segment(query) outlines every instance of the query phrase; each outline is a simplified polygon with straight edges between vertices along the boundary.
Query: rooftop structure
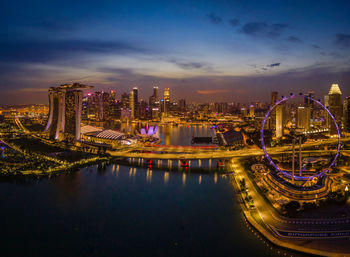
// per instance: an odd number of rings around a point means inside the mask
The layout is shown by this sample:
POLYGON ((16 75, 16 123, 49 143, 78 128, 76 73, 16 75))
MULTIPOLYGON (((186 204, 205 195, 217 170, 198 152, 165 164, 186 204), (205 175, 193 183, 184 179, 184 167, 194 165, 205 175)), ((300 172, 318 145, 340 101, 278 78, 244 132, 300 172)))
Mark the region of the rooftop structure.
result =
POLYGON ((92 135, 93 136, 97 138, 108 139, 112 140, 116 140, 121 139, 124 134, 120 132, 113 130, 107 129, 109 130, 105 130, 97 132, 92 135))
POLYGON ((80 139, 80 126, 81 120, 82 104, 83 92, 77 89, 84 88, 92 88, 89 86, 77 83, 71 84, 65 84, 58 87, 51 87, 49 90, 49 114, 47 124, 44 131, 48 132, 50 138, 58 140, 61 139, 76 140, 80 139))
POLYGON ((334 94, 342 94, 340 89, 338 85, 339 84, 332 84, 332 85, 329 91, 329 95, 334 94))

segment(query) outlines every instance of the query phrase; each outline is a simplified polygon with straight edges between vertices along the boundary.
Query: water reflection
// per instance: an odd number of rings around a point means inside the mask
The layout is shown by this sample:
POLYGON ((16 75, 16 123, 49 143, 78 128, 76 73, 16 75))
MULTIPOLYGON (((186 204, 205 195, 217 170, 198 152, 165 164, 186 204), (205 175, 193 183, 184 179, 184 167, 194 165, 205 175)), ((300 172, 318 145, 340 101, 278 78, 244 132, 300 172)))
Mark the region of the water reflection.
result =
POLYGON ((150 183, 151 183, 152 179, 152 170, 151 169, 147 169, 146 174, 146 181, 150 183))
POLYGON ((191 145, 191 140, 193 136, 213 136, 213 131, 209 125, 187 125, 181 124, 177 125, 163 124, 156 124, 145 122, 139 122, 135 123, 125 122, 121 123, 121 122, 116 121, 114 122, 110 122, 103 124, 104 127, 119 130, 125 134, 134 135, 138 134, 141 128, 147 127, 153 125, 158 125, 159 134, 162 144, 167 145, 191 145))
POLYGON ((164 184, 167 184, 169 181, 169 175, 170 177, 169 172, 164 172, 164 184))
POLYGON ((54 176, 50 180, 44 179, 34 180, 30 177, 23 179, 4 181, 5 178, 0 179, 0 200, 5 208, 0 212, 1 240, 6 243, 1 256, 67 256, 68 251, 70 256, 113 256, 116 252, 123 256, 189 256, 216 256, 220 250, 220 256, 257 256, 269 257, 274 256, 244 225, 239 207, 234 199, 234 192, 229 181, 217 176, 217 185, 213 183, 212 174, 204 174, 172 172, 130 167, 115 164, 107 166, 105 175, 101 176, 96 166, 54 176), (22 219, 25 212, 28 219, 22 219), (59 247, 54 239, 59 239, 59 247), (179 247, 173 247, 176 241, 179 247))

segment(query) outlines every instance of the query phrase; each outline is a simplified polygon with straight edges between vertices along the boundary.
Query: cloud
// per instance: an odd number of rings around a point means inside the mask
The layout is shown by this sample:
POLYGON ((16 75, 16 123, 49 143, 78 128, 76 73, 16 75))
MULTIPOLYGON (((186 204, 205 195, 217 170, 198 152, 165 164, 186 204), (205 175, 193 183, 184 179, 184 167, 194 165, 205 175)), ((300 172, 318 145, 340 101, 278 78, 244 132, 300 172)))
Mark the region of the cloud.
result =
POLYGON ((302 43, 303 41, 299 38, 295 36, 289 36, 287 39, 287 41, 294 43, 302 43))
POLYGON ((230 90, 226 89, 214 89, 210 90, 197 90, 196 92, 201 95, 208 95, 222 93, 226 93, 231 92, 230 90))
POLYGON ((346 34, 338 33, 340 34, 336 34, 336 38, 335 43, 339 46, 345 48, 349 48, 350 46, 350 34, 346 34))
POLYGON ((246 64, 249 66, 255 68, 257 68, 257 64, 246 64))
POLYGON ((320 46, 315 44, 312 44, 311 47, 315 49, 320 49, 320 46))
POLYGON ((231 26, 234 27, 238 26, 240 23, 238 19, 234 18, 232 19, 231 19, 228 21, 231 26))
POLYGON ((121 76, 133 76, 137 74, 134 69, 126 68, 122 68, 104 67, 100 67, 95 70, 99 72, 115 74, 121 76))
POLYGON ((184 61, 181 60, 171 59, 170 62, 175 64, 179 67, 185 70, 202 69, 208 70, 213 70, 212 66, 210 64, 202 62, 184 61))
POLYGON ((57 40, 55 41, 28 41, 6 42, 2 41, 0 44, 0 58, 2 61, 25 62, 48 62, 56 60, 63 60, 67 59, 70 60, 75 57, 90 54, 118 54, 122 55, 136 53, 147 53, 149 50, 125 41, 111 41, 89 40, 57 40))
POLYGON ((320 52, 320 55, 325 56, 337 56, 339 55, 335 52, 322 52, 324 51, 320 52))
POLYGON ((247 35, 253 36, 256 37, 264 37, 275 38, 279 37, 284 30, 288 27, 288 24, 277 23, 273 24, 268 24, 264 22, 251 22, 243 25, 240 31, 241 32, 247 35))
POLYGON ((278 67, 282 64, 280 63, 273 63, 266 66, 270 68, 277 67, 278 67))
POLYGON ((211 13, 207 15, 207 17, 210 21, 210 22, 214 24, 218 24, 222 23, 222 18, 218 16, 217 16, 213 13, 211 13))

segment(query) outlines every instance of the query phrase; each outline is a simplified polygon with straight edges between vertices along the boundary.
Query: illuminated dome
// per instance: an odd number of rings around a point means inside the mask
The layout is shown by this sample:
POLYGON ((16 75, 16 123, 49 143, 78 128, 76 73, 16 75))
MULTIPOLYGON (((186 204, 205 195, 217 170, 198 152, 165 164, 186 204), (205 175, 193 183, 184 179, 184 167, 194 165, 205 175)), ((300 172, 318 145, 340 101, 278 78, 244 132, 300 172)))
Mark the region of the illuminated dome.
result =
POLYGON ((339 84, 332 84, 331 89, 330 87, 329 95, 334 94, 342 94, 338 85, 339 84))

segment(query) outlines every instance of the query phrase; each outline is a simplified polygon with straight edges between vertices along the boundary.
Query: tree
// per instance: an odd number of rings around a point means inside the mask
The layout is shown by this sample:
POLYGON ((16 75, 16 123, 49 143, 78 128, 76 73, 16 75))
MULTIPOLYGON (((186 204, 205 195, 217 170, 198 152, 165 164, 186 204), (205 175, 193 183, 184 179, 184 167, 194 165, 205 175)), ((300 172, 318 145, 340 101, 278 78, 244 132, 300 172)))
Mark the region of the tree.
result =
POLYGON ((297 212, 300 207, 300 203, 297 201, 292 201, 284 205, 284 209, 286 212, 288 216, 294 216, 297 212))

